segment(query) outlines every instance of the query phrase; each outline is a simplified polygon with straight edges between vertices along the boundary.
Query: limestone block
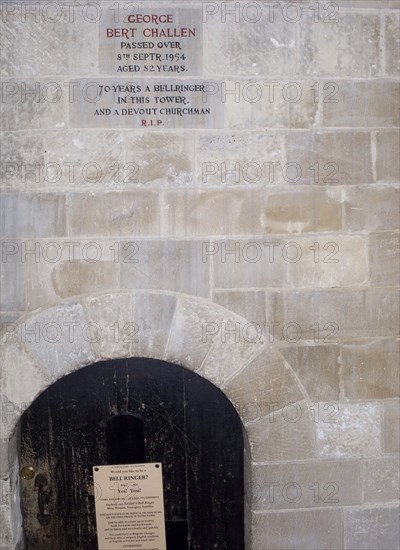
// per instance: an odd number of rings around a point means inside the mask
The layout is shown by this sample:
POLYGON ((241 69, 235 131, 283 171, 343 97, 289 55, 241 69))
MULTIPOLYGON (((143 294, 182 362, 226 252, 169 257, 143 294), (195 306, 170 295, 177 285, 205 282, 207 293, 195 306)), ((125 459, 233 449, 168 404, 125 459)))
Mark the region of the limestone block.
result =
MULTIPOLYGON (((132 173, 132 183, 148 186, 188 186, 192 184, 194 178, 193 173, 194 169, 193 165, 194 141, 192 137, 188 132, 180 133, 135 133, 128 132, 126 139, 126 162, 132 173)), ((127 184, 131 183, 128 178, 127 184)))
POLYGON ((347 505, 361 504, 362 492, 362 464, 357 461, 310 461, 306 463, 288 463, 268 465, 259 465, 253 466, 253 496, 252 501, 254 510, 273 510, 297 508, 311 508, 315 507, 322 508, 328 507, 332 508, 347 505))
POLYGON ((82 366, 92 363, 96 359, 91 347, 92 335, 81 304, 73 301, 62 303, 46 310, 41 311, 25 320, 19 327, 20 337, 25 344, 29 352, 41 362, 46 370, 52 382, 82 366))
POLYGON ((376 135, 376 177, 378 182, 388 182, 399 183, 400 179, 400 161, 399 157, 400 143, 400 138, 399 133, 396 129, 395 131, 379 131, 376 135))
POLYGON ((18 244, 14 241, 1 241, 0 260, 0 297, 1 309, 5 311, 11 311, 15 310, 20 311, 25 309, 25 270, 18 253, 18 244))
POLYGON ((374 289, 355 290, 348 289, 295 290, 282 293, 271 291, 266 292, 267 320, 274 331, 275 341, 282 340, 293 344, 303 339, 314 339, 318 336, 318 341, 325 344, 356 337, 397 336, 399 323, 398 316, 399 299, 397 290, 388 288, 382 289, 374 289))
POLYGON ((305 287, 340 287, 363 286, 369 283, 368 268, 368 259, 367 240, 363 237, 336 235, 326 237, 315 236, 311 238, 297 238, 288 242, 285 247, 287 270, 287 285, 292 288, 305 287))
POLYGON ((365 184, 373 182, 371 151, 371 141, 370 134, 365 132, 298 132, 286 134, 286 162, 298 164, 293 169, 293 175, 289 176, 295 179, 296 184, 323 185, 365 184))
POLYGON ((198 241, 176 240, 161 241, 157 240, 133 240, 129 242, 120 242, 121 253, 120 257, 121 281, 121 288, 151 289, 169 290, 199 296, 208 297, 210 292, 210 269, 208 263, 202 261, 202 242, 198 241))
POLYGON ((160 226, 159 199, 156 193, 139 191, 131 193, 108 192, 104 194, 71 194, 69 199, 68 214, 71 236, 101 236, 105 237, 112 236, 127 236, 158 235, 160 226))
POLYGON ((399 236, 398 232, 377 232, 369 235, 369 251, 370 277, 371 283, 375 286, 396 286, 399 281, 399 236))
MULTIPOLYGON (((385 48, 386 64, 386 74, 395 77, 399 77, 400 65, 399 53, 400 47, 400 24, 399 26, 400 17, 398 11, 388 14, 385 18, 385 41, 386 50, 385 48)), ((396 5, 397 9, 400 6, 396 5)))
MULTIPOLYGON (((28 14, 25 20, 23 9, 15 9, 13 14, 10 8, 5 10, 1 26, 2 39, 0 43, 3 54, 3 61, 1 69, 4 76, 28 76, 29 78, 49 75, 84 74, 93 73, 97 68, 97 25, 93 22, 85 21, 83 17, 61 9, 38 10, 36 3, 36 13, 28 14)), ((35 7, 31 6, 34 12, 35 7)))
POLYGON ((324 102, 323 107, 323 125, 329 127, 373 127, 377 126, 384 127, 397 127, 399 117, 398 84, 390 80, 379 79, 381 80, 357 81, 351 81, 341 80, 337 82, 338 89, 334 98, 338 102, 324 102))
MULTIPOLYGON (((280 411, 285 407, 303 400, 304 396, 297 381, 279 353, 268 346, 224 386, 224 390, 237 409, 245 424, 253 424, 268 416, 271 424, 276 418, 281 416, 280 411)), ((287 410, 282 414, 283 418, 288 418, 291 413, 300 415, 296 407, 293 411, 287 410)))
POLYGON ((138 357, 150 357, 158 359, 163 359, 169 339, 172 322, 176 307, 177 299, 174 295, 139 293, 134 295, 133 300, 133 319, 137 333, 133 347, 134 355, 138 357))
POLYGON ((61 298, 69 297, 87 293, 93 293, 118 288, 119 280, 119 272, 118 243, 101 239, 73 240, 67 238, 63 240, 39 240, 34 243, 35 247, 29 242, 21 244, 22 250, 21 259, 26 266, 28 291, 27 295, 27 304, 28 310, 33 310, 43 306, 59 302, 61 298), (24 249, 32 249, 35 253, 28 254, 24 249))
POLYGON ((205 302, 200 302, 193 298, 187 297, 181 297, 178 302, 165 354, 165 360, 178 364, 183 365, 191 370, 195 370, 199 369, 205 358, 214 340, 221 337, 221 326, 225 319, 226 312, 222 307, 216 316, 214 307, 205 302))
POLYGON ((66 222, 65 207, 65 196, 57 193, 51 194, 37 194, 29 193, 23 194, 8 192, 2 193, 2 200, 1 231, 3 238, 57 237, 65 235, 66 230, 65 226, 66 222))
POLYGON ((40 167, 44 166, 44 150, 43 135, 36 132, 26 132, 22 133, 14 132, 4 132, 2 139, 2 146, 0 150, 0 154, 1 186, 4 188, 21 189, 31 189, 40 186, 41 175, 40 174, 40 167))
POLYGON ((372 402, 368 403, 352 404, 339 403, 338 412, 334 422, 322 422, 316 423, 318 454, 320 458, 371 457, 380 455, 381 451, 381 439, 380 416, 381 412, 379 404, 372 402))
POLYGON ((192 235, 200 236, 227 235, 260 235, 280 233, 298 234, 303 232, 334 231, 341 228, 341 199, 336 189, 303 189, 299 188, 289 193, 288 191, 240 190, 198 192, 194 191, 166 192, 164 198, 164 210, 166 214, 165 226, 168 234, 176 237, 192 235))
POLYGON ((200 192, 192 191, 169 191, 164 193, 163 203, 164 221, 166 234, 176 237, 225 235, 223 234, 252 234, 256 233, 258 210, 259 206, 253 193, 248 191, 214 191, 200 192))
POLYGON ((305 232, 312 232, 335 231, 341 229, 341 208, 340 199, 336 190, 330 189, 303 189, 299 188, 289 192, 285 190, 279 193, 270 193, 266 195, 260 221, 261 225, 266 232, 273 233, 284 233, 297 234, 305 232))
POLYGON ((291 345, 287 344, 280 347, 280 351, 296 374, 307 392, 309 399, 313 402, 339 401, 339 364, 338 362, 339 350, 337 345, 291 345))
POLYGON ((262 130, 273 128, 310 128, 315 126, 318 109, 318 103, 311 81, 299 80, 294 81, 289 78, 278 81, 272 80, 228 81, 216 87, 216 91, 225 106, 225 130, 232 130, 243 129, 262 130))
POLYGON ((253 513, 253 526, 254 532, 252 546, 252 550, 328 550, 343 548, 343 527, 342 512, 338 510, 307 510, 302 511, 286 511, 266 513, 253 513))
POLYGON ((231 75, 246 76, 290 76, 294 74, 301 74, 301 56, 296 52, 297 32, 297 25, 285 20, 282 15, 274 14, 274 19, 265 5, 259 5, 257 11, 249 6, 242 7, 241 14, 237 9, 238 17, 233 14, 224 14, 222 9, 216 9, 212 15, 211 10, 206 8, 203 12, 205 20, 205 38, 207 45, 205 52, 205 70, 207 75, 216 76, 227 76, 231 75))
POLYGON ((215 288, 261 288, 270 287, 277 288, 286 286, 288 263, 285 259, 286 247, 288 240, 279 238, 267 236, 263 239, 247 239, 205 241, 203 245, 204 252, 203 256, 208 264, 212 261, 214 282, 215 288))
POLYGON ((0 105, 0 124, 3 130, 7 131, 22 130, 39 130, 63 128, 66 124, 66 105, 68 94, 68 85, 66 88, 62 82, 58 82, 54 80, 33 80, 30 78, 24 81, 20 80, 10 79, 3 83, 2 98, 0 105))
POLYGON ((400 435, 398 427, 399 426, 400 408, 400 404, 399 400, 392 400, 383 402, 383 424, 382 428, 383 432, 383 451, 386 453, 400 453, 400 446, 399 439, 400 435))
MULTIPOLYGON (((302 18, 298 24, 300 29, 299 48, 302 52, 307 74, 322 76, 345 77, 369 77, 376 76, 380 71, 380 19, 379 14, 353 13, 347 13, 338 8, 334 14, 330 8, 331 22, 315 21, 316 14, 308 10, 307 17, 302 18)), ((326 10, 321 9, 320 18, 328 17, 326 10)))
POLYGON ((398 4, 397 0, 336 0, 335 3, 341 8, 370 9, 398 9, 398 4))
POLYGON ((355 509, 349 509, 345 511, 345 548, 352 550, 372 550, 378 548, 381 550, 397 550, 399 547, 399 509, 395 507, 381 507, 379 508, 355 509))
POLYGON ((400 466, 398 457, 387 457, 364 462, 364 470, 363 474, 364 478, 364 498, 366 503, 372 503, 394 501, 398 500, 399 492, 399 478, 400 466))
POLYGON ((129 172, 129 168, 123 163, 123 136, 119 131, 105 130, 86 130, 75 129, 62 132, 48 132, 44 133, 45 161, 45 168, 42 186, 76 188, 89 191, 101 186, 126 188, 129 172))
POLYGON ((50 378, 42 366, 40 361, 28 352, 28 351, 16 336, 17 326, 8 325, 5 330, 2 336, 2 349, 0 353, 0 382, 2 397, 1 437, 6 438, 9 436, 22 411, 26 409, 34 398, 50 383, 50 378))
POLYGON ((283 155, 283 143, 284 137, 276 133, 264 133, 200 134, 197 139, 196 153, 197 165, 197 184, 204 186, 224 185, 267 186, 284 183, 285 166, 283 155))
POLYGON ((240 371, 244 365, 259 353, 262 348, 265 341, 264 336, 257 329, 252 327, 246 331, 247 324, 245 320, 242 320, 230 312, 226 311, 222 322, 218 328, 219 334, 215 339, 201 366, 196 372, 208 379, 218 387, 223 387, 227 381, 240 371))
POLYGON ((97 361, 116 358, 133 356, 134 342, 137 338, 138 327, 135 325, 133 307, 132 296, 126 292, 122 294, 110 294, 88 297, 81 302, 83 306, 88 325, 93 327, 91 334, 93 337, 92 348, 97 361))
POLYGON ((341 377, 345 395, 347 399, 352 400, 381 399, 399 397, 400 388, 398 342, 393 339, 381 339, 377 340, 344 345, 341 349, 341 377))
POLYGON ((373 231, 397 229, 399 225, 399 219, 398 200, 399 196, 398 189, 394 186, 381 186, 377 187, 358 187, 346 188, 344 191, 344 225, 347 231, 360 231, 364 230, 373 231))
POLYGON ((300 401, 294 405, 283 407, 283 409, 275 411, 275 414, 271 416, 265 416, 252 423, 248 423, 246 427, 250 442, 251 447, 252 459, 255 462, 266 462, 300 460, 313 458, 316 456, 315 437, 315 424, 313 420, 309 409, 308 402, 304 401, 300 401))
POLYGON ((250 323, 254 323, 263 327, 266 320, 265 301, 265 293, 262 291, 238 290, 227 291, 223 290, 217 290, 213 292, 213 301, 229 310, 234 312, 243 317, 250 323))

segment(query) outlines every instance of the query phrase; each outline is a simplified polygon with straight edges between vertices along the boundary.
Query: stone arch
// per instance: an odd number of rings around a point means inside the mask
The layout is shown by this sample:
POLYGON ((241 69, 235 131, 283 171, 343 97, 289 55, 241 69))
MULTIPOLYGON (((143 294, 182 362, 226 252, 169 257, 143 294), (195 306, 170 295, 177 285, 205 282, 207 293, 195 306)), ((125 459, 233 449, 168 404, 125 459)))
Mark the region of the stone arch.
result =
POLYGON ((236 408, 242 420, 246 445, 245 454, 246 508, 246 548, 250 548, 256 533, 256 523, 252 520, 258 501, 252 474, 252 463, 315 457, 315 437, 313 423, 309 408, 310 402, 302 384, 277 350, 261 335, 252 331, 250 324, 241 316, 207 300, 177 293, 157 291, 128 291, 70 298, 51 307, 38 310, 24 317, 17 324, 5 326, 1 356, 2 441, 1 440, 4 469, 2 473, 4 528, 0 544, 6 549, 17 549, 22 534, 18 486, 19 475, 18 446, 18 424, 23 411, 49 386, 62 377, 83 367, 103 360, 130 357, 147 357, 168 361, 193 371, 210 381, 228 397, 236 408), (296 415, 288 418, 276 413, 289 404, 296 415))

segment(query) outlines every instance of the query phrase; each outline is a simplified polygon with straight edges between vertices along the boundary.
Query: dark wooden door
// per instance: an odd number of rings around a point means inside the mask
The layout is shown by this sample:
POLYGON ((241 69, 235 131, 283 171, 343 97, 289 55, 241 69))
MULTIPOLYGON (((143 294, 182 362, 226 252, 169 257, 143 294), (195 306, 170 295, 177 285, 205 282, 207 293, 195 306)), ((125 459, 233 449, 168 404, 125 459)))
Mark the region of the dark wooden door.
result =
POLYGON ((27 550, 95 550, 97 546, 92 465, 162 462, 163 470, 167 550, 244 550, 244 527, 243 437, 240 420, 234 408, 220 390, 199 376, 176 365, 157 360, 134 358, 126 360, 108 361, 89 366, 60 380, 40 395, 24 414, 21 421, 21 467, 32 467, 36 473, 32 479, 22 479, 22 506, 27 550))

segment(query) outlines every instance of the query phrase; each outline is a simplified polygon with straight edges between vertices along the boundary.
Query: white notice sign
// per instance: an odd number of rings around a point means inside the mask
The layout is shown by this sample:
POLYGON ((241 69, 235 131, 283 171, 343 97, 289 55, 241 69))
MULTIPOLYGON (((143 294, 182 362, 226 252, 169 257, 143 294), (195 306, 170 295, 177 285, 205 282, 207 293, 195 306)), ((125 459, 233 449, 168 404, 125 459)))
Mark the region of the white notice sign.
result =
POLYGON ((147 463, 143 464, 107 466, 95 466, 93 470, 96 500, 95 501, 98 544, 99 550, 121 550, 125 549, 144 550, 166 550, 164 510, 162 471, 162 463, 147 463))

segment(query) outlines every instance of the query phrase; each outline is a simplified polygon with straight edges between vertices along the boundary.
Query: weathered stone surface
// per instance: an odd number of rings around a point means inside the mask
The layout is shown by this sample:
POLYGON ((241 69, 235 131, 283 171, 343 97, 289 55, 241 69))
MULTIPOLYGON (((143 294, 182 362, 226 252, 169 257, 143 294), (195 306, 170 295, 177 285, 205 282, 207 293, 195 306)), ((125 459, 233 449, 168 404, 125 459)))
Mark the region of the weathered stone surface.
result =
MULTIPOLYGON (((132 175, 132 183, 148 186, 161 186, 165 187, 176 186, 188 186, 192 184, 194 179, 193 172, 193 159, 194 141, 190 133, 159 133, 150 135, 146 133, 132 133, 128 132, 126 144, 127 151, 126 158, 128 169, 132 175)), ((130 183, 129 178, 126 183, 130 183)))
POLYGON ((400 453, 400 443, 399 441, 400 435, 398 427, 400 422, 400 404, 399 400, 391 400, 389 401, 384 401, 383 406, 383 424, 382 428, 383 432, 383 451, 386 453, 400 453))
POLYGON ((396 286, 399 281, 399 232, 379 232, 370 234, 369 239, 369 252, 370 278, 371 284, 375 286, 396 286))
POLYGON ((222 323, 225 316, 225 310, 221 308, 217 313, 213 307, 205 302, 199 302, 195 298, 185 297, 179 299, 168 342, 165 354, 165 360, 173 362, 182 365, 191 370, 195 370, 199 368, 203 362, 215 338, 221 337, 220 332, 222 323))
POLYGON ((398 84, 390 80, 383 80, 355 81, 348 81, 342 80, 337 82, 338 90, 335 96, 336 102, 324 102, 323 109, 323 124, 328 127, 397 127, 399 117, 398 84))
POLYGON ((400 466, 398 457, 390 457, 386 458, 381 458, 364 462, 363 480, 364 492, 364 499, 366 503, 373 503, 393 501, 398 500, 399 494, 399 478, 400 466))
POLYGON ((330 550, 343 548, 343 527, 342 512, 338 510, 310 510, 308 511, 287 511, 253 514, 253 535, 252 550, 264 550, 268 549, 279 550, 330 550))
POLYGON ((246 424, 259 422, 264 417, 269 416, 270 424, 280 417, 280 412, 285 406, 304 400, 304 396, 295 377, 281 356, 272 347, 268 346, 224 386, 224 390, 237 409, 244 423, 246 424))
POLYGON ((132 295, 128 293, 116 293, 89 297, 83 300, 82 304, 87 322, 88 326, 92 328, 89 333, 90 337, 93 338, 91 345, 97 361, 109 359, 134 356, 134 342, 137 338, 138 327, 134 323, 134 317, 132 295))
POLYGON ((395 507, 380 507, 382 508, 353 509, 345 510, 345 548, 352 550, 370 550, 378 548, 381 550, 397 550, 399 547, 399 509, 395 507))
POLYGON ((90 341, 92 338, 88 324, 81 304, 77 302, 64 302, 52 308, 46 309, 26 319, 19 327, 20 337, 25 344, 29 352, 41 362, 48 373, 52 382, 60 377, 75 370, 80 366, 86 365, 95 361, 95 356, 92 350, 90 341))
POLYGON ((261 235, 277 233, 285 233, 296 234, 304 232, 337 230, 341 228, 341 206, 339 194, 334 190, 297 189, 293 192, 283 191, 278 192, 255 190, 237 191, 177 192, 173 191, 164 193, 164 209, 166 213, 165 227, 168 235, 178 236, 197 235, 207 236, 218 235, 261 235), (208 216, 211 210, 214 216, 208 216))
POLYGON ((256 80, 246 81, 225 81, 225 85, 219 85, 215 92, 221 96, 225 106, 225 129, 230 130, 246 129, 259 130, 274 128, 312 128, 316 123, 318 108, 318 103, 315 99, 315 93, 309 81, 301 80, 293 82, 289 77, 278 82, 273 80, 261 81, 256 80))
POLYGON ((358 337, 396 336, 398 332, 398 294, 396 289, 384 288, 372 288, 362 290, 356 289, 352 290, 348 289, 296 290, 280 293, 272 291, 266 292, 267 320, 273 330, 275 340, 284 340, 290 343, 295 343, 302 339, 314 339, 317 332, 320 342, 325 344, 358 337))
POLYGON ((316 457, 315 425, 306 401, 302 401, 275 411, 272 416, 265 416, 254 422, 248 423, 246 427, 250 442, 252 458, 253 462, 268 462, 281 461, 304 460, 316 457))
POLYGON ((328 507, 332 508, 357 504, 362 504, 362 464, 357 461, 310 461, 306 463, 288 463, 269 465, 259 465, 253 466, 253 473, 252 482, 253 490, 252 501, 254 510, 272 510, 298 508, 328 507))
POLYGON ((212 382, 218 387, 223 387, 227 382, 230 379, 241 370, 243 366, 258 354, 264 343, 264 336, 255 329, 251 328, 249 331, 245 331, 246 322, 230 312, 226 311, 223 321, 219 326, 219 336, 215 338, 211 347, 200 368, 197 372, 212 382))
POLYGON ((395 131, 379 131, 376 135, 376 177, 378 182, 387 182, 400 183, 400 161, 399 157, 400 143, 400 137, 399 133, 396 129, 395 131))
POLYGON ((131 193, 110 192, 102 194, 92 195, 75 193, 70 195, 68 207, 68 216, 70 227, 70 235, 75 236, 101 236, 105 237, 114 236, 129 236, 158 235, 160 230, 159 198, 156 193, 139 191, 131 193))
POLYGON ((334 458, 371 457, 380 455, 381 451, 381 441, 380 418, 381 410, 379 404, 372 402, 370 403, 351 404, 339 403, 338 412, 334 422, 322 422, 316 423, 318 454, 320 458, 334 458))
POLYGON ((36 132, 26 132, 22 133, 14 132, 4 132, 2 136, 2 146, 0 150, 0 163, 1 177, 0 175, 1 186, 5 188, 22 189, 39 187, 41 178, 40 170, 44 165, 44 150, 43 135, 36 132))
POLYGON ((3 396, 2 409, 1 437, 7 438, 11 432, 18 418, 20 413, 28 407, 33 399, 50 383, 50 379, 41 365, 40 361, 32 356, 15 335, 17 327, 8 326, 6 331, 2 336, 2 349, 0 355, 0 368, 1 392, 3 396))
POLYGON ((34 77, 51 75, 82 74, 92 73, 97 67, 97 26, 94 22, 84 21, 82 13, 78 19, 78 13, 67 15, 65 10, 55 10, 53 5, 53 9, 41 10, 32 1, 31 9, 37 13, 27 14, 25 19, 23 10, 17 4, 13 14, 10 8, 6 8, 1 26, 2 39, 0 43, 3 54, 2 58, 1 71, 4 76, 20 76, 25 75, 30 78, 34 77))
POLYGON ((202 253, 203 243, 199 241, 177 240, 136 240, 120 243, 120 256, 121 284, 122 288, 169 290, 199 296, 208 297, 210 293, 210 268, 207 262, 202 262, 202 253))
POLYGON ((341 377, 345 395, 347 399, 352 400, 381 399, 399 397, 400 388, 398 354, 398 341, 390 339, 378 339, 380 340, 344 345, 341 349, 341 377))
MULTIPOLYGON (((285 21, 282 16, 272 23, 269 11, 265 6, 263 10, 252 10, 250 5, 241 11, 235 5, 238 16, 234 14, 224 15, 222 10, 214 10, 214 16, 209 8, 204 10, 205 20, 205 36, 208 46, 205 57, 205 70, 208 75, 217 76, 229 76, 234 74, 241 76, 287 76, 301 73, 301 58, 296 52, 295 45, 297 34, 295 25, 289 21, 285 21)), ((227 9, 232 11, 232 7, 227 9)))
POLYGON ((327 237, 314 236, 308 239, 300 238, 287 242, 284 252, 285 262, 287 266, 287 286, 292 288, 311 287, 338 287, 365 286, 368 282, 368 252, 366 238, 356 236, 332 235, 327 237))
POLYGON ((338 346, 334 345, 317 345, 287 345, 280 347, 280 351, 296 374, 307 392, 309 399, 313 402, 339 401, 339 365, 338 361, 339 351, 338 346))
POLYGON ((212 262, 214 283, 216 288, 277 288, 286 286, 288 263, 285 259, 287 240, 272 236, 261 239, 239 239, 231 240, 203 241, 203 257, 208 264, 212 262))
POLYGON ((163 359, 165 354, 167 344, 169 340, 172 322, 176 307, 177 299, 174 295, 139 293, 133 296, 133 319, 137 333, 133 347, 134 355, 138 357, 150 357, 158 359, 163 359))
MULTIPOLYGON (((1 234, 5 238, 56 237, 65 235, 66 229, 65 196, 57 193, 51 194, 16 193, 8 192, 3 192, 2 197, 1 234)), ((35 244, 33 241, 32 245, 34 248, 35 244)))
POLYGON ((57 82, 53 80, 33 80, 30 78, 25 81, 10 79, 2 89, 0 108, 0 124, 2 129, 6 131, 23 130, 49 130, 66 127, 66 103, 68 95, 68 86, 66 89, 61 82, 57 82))
POLYGON ((58 303, 60 299, 87 293, 93 293, 108 290, 115 290, 119 284, 119 274, 118 243, 100 239, 83 241, 67 239, 63 240, 37 240, 34 254, 22 256, 26 266, 26 274, 28 290, 27 295, 27 306, 29 311, 51 304, 58 303))
POLYGON ((213 292, 213 301, 229 310, 234 312, 243 317, 250 323, 254 323, 263 327, 266 320, 265 301, 265 293, 262 291, 252 291, 246 290, 232 291, 218 290, 213 292))
POLYGON ((95 131, 74 129, 62 132, 46 132, 44 136, 44 175, 41 179, 43 187, 65 187, 90 191, 102 186, 126 188, 129 183, 129 176, 130 170, 124 165, 123 146, 123 135, 117 131, 107 130, 99 130, 95 131))
POLYGON ((335 11, 335 4, 331 4, 330 18, 326 11, 320 13, 321 20, 315 22, 316 13, 303 7, 307 15, 295 26, 299 26, 300 34, 297 50, 304 54, 302 71, 312 75, 325 76, 372 77, 380 73, 380 18, 378 14, 353 13, 346 13, 340 10, 335 11), (329 18, 329 22, 323 21, 323 17, 329 18))
MULTIPOLYGON (((386 48, 385 52, 386 62, 386 73, 391 76, 395 77, 399 77, 400 65, 399 53, 400 47, 400 24, 399 26, 400 17, 398 11, 386 16, 385 21, 385 42, 386 48)), ((396 8, 399 8, 398 4, 396 8)))
POLYGON ((323 185, 367 184, 373 182, 371 151, 371 139, 369 133, 363 132, 298 132, 286 134, 286 163, 295 163, 299 166, 293 168, 293 175, 289 176, 296 179, 296 184, 323 185))
POLYGON ((268 233, 284 233, 297 234, 305 232, 319 232, 340 230, 341 226, 341 206, 339 197, 335 190, 315 189, 297 189, 290 192, 285 190, 280 193, 269 194, 266 196, 260 221, 262 227, 268 233))
POLYGON ((25 273, 24 266, 21 261, 19 252, 20 243, 13 241, 1 241, 0 260, 0 297, 1 309, 5 311, 24 310, 26 298, 24 279, 25 273))
POLYGON ((397 229, 399 225, 399 217, 398 202, 399 194, 398 189, 394 186, 383 186, 379 187, 356 187, 346 188, 344 192, 344 226, 347 231, 358 231, 367 230, 371 231, 397 229))
POLYGON ((398 9, 398 0, 336 0, 335 2, 341 9, 345 8, 364 9, 362 8, 371 9, 398 9))
POLYGON ((203 186, 224 185, 267 186, 284 183, 285 166, 283 155, 283 146, 284 136, 277 133, 237 133, 226 134, 211 134, 199 135, 197 139, 196 155, 197 165, 197 182, 203 186))

